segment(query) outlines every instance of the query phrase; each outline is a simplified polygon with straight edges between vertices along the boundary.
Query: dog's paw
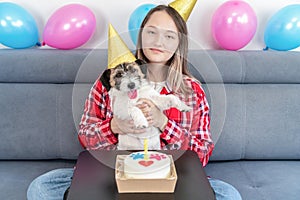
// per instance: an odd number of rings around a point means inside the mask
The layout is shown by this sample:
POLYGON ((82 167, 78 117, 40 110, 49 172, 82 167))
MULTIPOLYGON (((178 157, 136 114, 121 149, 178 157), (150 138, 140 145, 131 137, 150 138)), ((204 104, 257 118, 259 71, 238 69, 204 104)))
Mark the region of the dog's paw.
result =
POLYGON ((145 124, 141 125, 137 125, 136 128, 139 129, 147 128, 149 126, 145 124))
POLYGON ((192 107, 188 106, 182 101, 178 98, 174 96, 173 96, 171 100, 172 100, 172 104, 175 105, 176 108, 182 112, 187 112, 192 110, 192 107))
POLYGON ((180 107, 179 105, 179 110, 182 112, 188 112, 192 110, 193 109, 189 106, 188 106, 184 103, 182 103, 180 107))
POLYGON ((142 118, 139 118, 134 121, 135 127, 139 129, 143 128, 147 128, 149 126, 148 122, 146 118, 140 117, 142 118))

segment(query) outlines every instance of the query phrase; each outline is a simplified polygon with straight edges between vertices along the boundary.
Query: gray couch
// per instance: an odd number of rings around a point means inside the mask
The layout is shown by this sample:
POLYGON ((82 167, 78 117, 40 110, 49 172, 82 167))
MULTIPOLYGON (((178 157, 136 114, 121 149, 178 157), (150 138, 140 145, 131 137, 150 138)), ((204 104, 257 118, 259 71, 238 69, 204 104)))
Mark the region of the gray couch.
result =
MULTIPOLYGON (((211 50, 206 52, 193 50, 189 55, 189 62, 192 73, 202 81, 211 105, 212 128, 212 136, 216 143, 215 150, 209 164, 205 169, 209 176, 223 180, 235 186, 241 193, 243 199, 256 200, 266 199, 275 200, 285 199, 290 200, 300 198, 300 87, 300 52, 252 51, 231 51, 211 50)), ((85 99, 93 82, 106 66, 107 58, 106 50, 63 50, 35 49, 14 50, 2 49, 0 53, 0 129, 1 133, 0 148, 0 199, 11 200, 17 200, 26 199, 26 191, 29 184, 35 177, 52 169, 69 167, 73 167, 79 153, 83 150, 77 139, 77 126, 81 116, 85 99)))

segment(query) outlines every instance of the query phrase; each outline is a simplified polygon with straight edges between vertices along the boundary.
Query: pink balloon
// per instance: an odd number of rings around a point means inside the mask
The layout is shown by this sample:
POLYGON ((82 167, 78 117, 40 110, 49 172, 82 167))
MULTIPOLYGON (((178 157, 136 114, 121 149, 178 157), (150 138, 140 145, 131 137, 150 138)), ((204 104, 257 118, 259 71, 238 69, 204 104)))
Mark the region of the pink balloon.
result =
POLYGON ((216 42, 223 48, 229 50, 237 50, 242 48, 248 44, 251 40, 256 32, 257 24, 257 18, 255 13, 253 9, 245 2, 241 0, 232 0, 224 3, 216 10, 213 16, 211 25, 213 37, 216 42))
POLYGON ((44 29, 43 34, 43 38, 44 42, 43 43, 55 48, 60 49, 71 49, 76 48, 86 43, 94 33, 96 25, 96 20, 95 16, 91 10, 87 7, 80 4, 69 4, 62 7, 55 11, 52 15, 48 20, 44 29))

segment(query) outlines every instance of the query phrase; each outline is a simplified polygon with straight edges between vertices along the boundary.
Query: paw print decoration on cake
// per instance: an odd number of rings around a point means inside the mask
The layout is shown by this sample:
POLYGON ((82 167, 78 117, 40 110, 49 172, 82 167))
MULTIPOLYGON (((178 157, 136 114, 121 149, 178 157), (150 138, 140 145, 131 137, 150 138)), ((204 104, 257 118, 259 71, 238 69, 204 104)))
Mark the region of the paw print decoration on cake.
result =
POLYGON ((158 152, 151 151, 146 153, 141 151, 142 152, 137 152, 129 154, 124 160, 124 173, 126 178, 133 178, 137 179, 140 178, 145 179, 149 179, 166 178, 170 175, 171 165, 171 159, 166 154, 158 152))

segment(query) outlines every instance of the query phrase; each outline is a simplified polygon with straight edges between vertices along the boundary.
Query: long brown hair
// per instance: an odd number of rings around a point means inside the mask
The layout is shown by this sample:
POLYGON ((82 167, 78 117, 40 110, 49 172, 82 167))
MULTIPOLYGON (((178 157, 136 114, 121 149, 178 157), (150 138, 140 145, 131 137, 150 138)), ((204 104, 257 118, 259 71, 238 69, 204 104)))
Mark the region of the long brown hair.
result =
POLYGON ((176 26, 179 33, 179 44, 177 49, 174 54, 167 63, 169 67, 169 73, 168 71, 167 81, 174 91, 175 92, 179 92, 185 94, 189 94, 192 88, 188 88, 184 82, 183 75, 191 77, 191 75, 188 70, 187 62, 188 42, 187 33, 188 35, 186 23, 177 11, 173 8, 169 6, 163 5, 159 5, 150 10, 144 19, 141 25, 138 37, 136 56, 137 58, 142 59, 148 62, 147 58, 143 52, 142 36, 142 32, 145 25, 148 21, 152 14, 158 11, 164 11, 168 13, 173 20, 176 26))

